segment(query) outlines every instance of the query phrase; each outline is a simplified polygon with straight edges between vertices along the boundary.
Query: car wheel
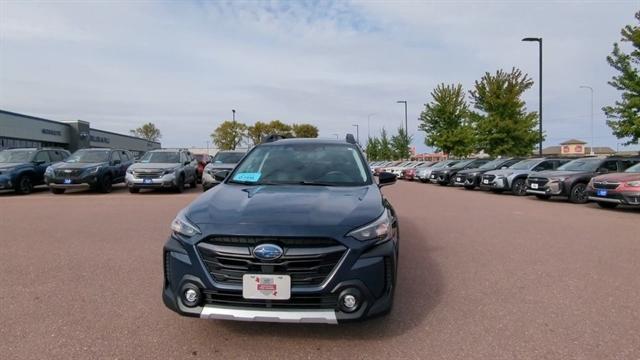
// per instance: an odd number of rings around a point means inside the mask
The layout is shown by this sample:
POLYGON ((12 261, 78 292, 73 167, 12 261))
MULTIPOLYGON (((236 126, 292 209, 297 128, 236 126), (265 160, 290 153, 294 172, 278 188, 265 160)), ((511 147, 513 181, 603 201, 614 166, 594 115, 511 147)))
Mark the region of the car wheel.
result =
POLYGON ((574 185, 571 190, 569 200, 573 203, 583 204, 588 202, 588 195, 586 191, 586 184, 582 183, 577 183, 579 184, 574 185))
POLYGON ((599 201, 597 202, 598 206, 599 206, 606 209, 613 209, 617 207, 619 205, 615 203, 601 202, 599 201))
POLYGON ((513 181, 512 188, 512 193, 517 196, 525 196, 527 187, 524 179, 516 179, 513 181))
POLYGON ((196 188, 197 184, 197 178, 195 175, 191 183, 190 184, 190 188, 196 188))
POLYGON ((67 189, 59 188, 51 188, 50 191, 54 194, 64 194, 66 190, 67 189))
POLYGON ((180 175, 176 181, 175 191, 178 193, 182 193, 184 190, 185 180, 183 175, 180 175))
POLYGON ((31 179, 28 175, 22 175, 17 181, 17 185, 15 189, 15 192, 19 194, 23 194, 23 195, 31 193, 33 189, 33 183, 31 179))
POLYGON ((130 193, 138 193, 140 192, 140 188, 132 187, 130 187, 128 188, 130 193))
POLYGON ((99 192, 104 193, 110 193, 112 190, 112 179, 111 175, 107 174, 105 174, 99 182, 98 189, 99 192))
POLYGON ((551 196, 547 195, 536 194, 535 197, 541 200, 547 200, 551 198, 551 196))

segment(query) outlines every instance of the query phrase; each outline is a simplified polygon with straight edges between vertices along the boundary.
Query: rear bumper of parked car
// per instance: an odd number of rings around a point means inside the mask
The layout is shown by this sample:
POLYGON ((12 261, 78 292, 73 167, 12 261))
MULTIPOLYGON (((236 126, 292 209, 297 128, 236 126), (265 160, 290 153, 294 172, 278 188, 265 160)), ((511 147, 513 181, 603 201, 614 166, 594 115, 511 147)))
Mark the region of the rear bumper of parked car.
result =
POLYGON ((168 188, 176 186, 176 179, 173 173, 154 178, 148 178, 136 177, 135 175, 127 173, 126 178, 126 183, 128 187, 133 188, 168 188))
POLYGON ((172 235, 164 246, 165 282, 163 292, 163 301, 168 308, 182 315, 207 319, 219 319, 249 321, 334 324, 368 318, 388 311, 392 302, 393 288, 397 255, 397 240, 393 239, 366 249, 346 249, 331 271, 322 283, 313 285, 292 285, 290 300, 256 300, 244 299, 243 295, 242 284, 235 283, 231 284, 217 281, 205 263, 198 249, 197 243, 192 245, 183 243, 172 235), (344 293, 358 293, 360 305, 354 312, 346 312, 340 309, 339 300, 344 293), (201 296, 201 301, 194 307, 186 306, 182 296, 188 287, 197 288, 201 296))
POLYGON ((640 191, 620 191, 608 190, 606 196, 598 196, 595 190, 588 191, 589 200, 591 201, 612 203, 621 205, 640 206, 640 191))

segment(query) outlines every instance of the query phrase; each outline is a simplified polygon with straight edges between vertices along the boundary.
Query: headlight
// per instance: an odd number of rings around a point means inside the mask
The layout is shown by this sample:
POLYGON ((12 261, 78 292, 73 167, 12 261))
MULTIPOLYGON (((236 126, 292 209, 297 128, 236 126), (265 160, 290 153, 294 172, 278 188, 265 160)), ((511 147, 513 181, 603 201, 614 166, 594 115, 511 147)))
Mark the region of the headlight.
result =
POLYGON ((387 209, 383 214, 377 219, 373 222, 360 228, 354 230, 347 234, 347 235, 355 238, 360 241, 373 240, 383 240, 387 238, 391 230, 392 225, 391 222, 391 217, 387 209))
POLYGON ((133 173, 133 169, 129 168, 126 170, 127 175, 128 174, 132 174, 133 173))
POLYGON ((52 166, 48 166, 45 171, 45 175, 53 175, 54 171, 53 167, 52 166))
POLYGON ((176 217, 172 222, 170 228, 175 232, 185 236, 190 237, 201 233, 197 227, 187 220, 184 214, 184 210, 181 210, 176 217))
POLYGON ((93 167, 86 170, 87 173, 90 174, 94 174, 98 172, 100 170, 101 166, 95 166, 97 167, 93 167))
POLYGON ((554 177, 549 179, 552 181, 557 182, 562 182, 566 180, 568 178, 566 177, 554 177))
POLYGON ((626 185, 632 187, 640 187, 640 181, 630 181, 632 182, 627 182, 626 185))
POLYGON ((174 169, 166 169, 163 171, 163 175, 166 175, 174 173, 176 171, 175 167, 174 169))
POLYGON ((15 171, 15 167, 13 168, 3 168, 1 172, 0 170, 0 173, 8 173, 13 171, 14 169, 15 171))

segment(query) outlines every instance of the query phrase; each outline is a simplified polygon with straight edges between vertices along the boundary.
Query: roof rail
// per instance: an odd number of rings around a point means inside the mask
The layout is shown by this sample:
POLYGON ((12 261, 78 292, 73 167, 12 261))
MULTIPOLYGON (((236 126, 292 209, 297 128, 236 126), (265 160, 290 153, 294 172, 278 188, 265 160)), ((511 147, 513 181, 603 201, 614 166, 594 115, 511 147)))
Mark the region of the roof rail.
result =
POLYGON ((271 135, 267 135, 262 138, 262 143, 268 143, 277 141, 285 138, 284 136, 277 134, 269 134, 271 135))
POLYGON ((353 134, 349 133, 350 134, 346 134, 346 142, 355 145, 357 143, 355 137, 354 138, 353 134))

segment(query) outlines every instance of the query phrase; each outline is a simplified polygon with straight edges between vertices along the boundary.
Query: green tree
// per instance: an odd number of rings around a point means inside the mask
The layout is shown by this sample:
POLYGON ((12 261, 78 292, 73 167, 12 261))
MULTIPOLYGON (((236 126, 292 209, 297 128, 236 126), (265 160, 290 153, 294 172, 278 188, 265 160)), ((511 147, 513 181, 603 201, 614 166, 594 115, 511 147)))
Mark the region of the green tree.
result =
POLYGON ((268 131, 269 131, 267 135, 275 134, 280 135, 284 137, 291 137, 292 135, 292 127, 278 120, 272 120, 268 125, 268 131))
POLYGON ((134 130, 130 130, 130 133, 134 136, 142 138, 151 141, 157 142, 162 136, 160 130, 153 123, 149 122, 134 130))
POLYGON ((374 137, 375 138, 370 138, 368 139, 365 151, 368 160, 371 161, 381 160, 380 153, 380 141, 378 138, 374 137))
POLYGON ((318 129, 316 126, 309 124, 293 124, 291 127, 293 134, 294 137, 301 138, 317 138, 318 136, 318 129))
POLYGON ((220 124, 211 135, 210 135, 215 145, 221 150, 235 150, 237 146, 239 146, 246 135, 247 127, 245 124, 239 122, 229 121, 227 120, 220 124))
POLYGON ((265 136, 269 134, 270 129, 269 124, 259 121, 252 125, 247 128, 247 136, 253 145, 259 144, 265 136))
MULTIPOLYGON (((621 100, 615 102, 614 106, 606 106, 602 108, 608 119, 607 123, 612 129, 615 136, 620 139, 625 138, 630 139, 624 144, 638 144, 640 136, 640 26, 627 25, 621 31, 621 42, 629 42, 632 47, 632 51, 627 54, 622 51, 618 43, 614 43, 611 55, 607 57, 608 63, 620 73, 614 77, 608 83, 616 89, 622 92, 621 100)), ((634 14, 640 25, 640 10, 634 14)))
POLYGON ((475 130, 478 148, 493 156, 503 155, 524 156, 530 155, 540 138, 536 129, 538 117, 537 112, 527 112, 525 103, 521 98, 522 94, 532 86, 533 82, 528 76, 517 69, 513 68, 509 73, 499 70, 493 75, 487 72, 480 80, 475 82, 475 89, 470 92, 475 109, 479 111, 471 114, 471 123, 475 130))
POLYGON ((394 153, 387 133, 385 129, 383 128, 381 132, 381 135, 379 141, 379 156, 381 160, 393 160, 394 158, 394 153))
POLYGON ((421 122, 420 129, 426 133, 425 140, 425 145, 433 147, 448 154, 460 157, 469 156, 475 149, 475 141, 474 130, 469 123, 469 108, 465 98, 465 93, 461 84, 453 85, 439 84, 430 94, 432 98, 431 102, 427 103, 419 118, 421 122))
POLYGON ((391 137, 391 147, 395 158, 404 159, 409 159, 411 154, 409 148, 412 140, 412 136, 407 136, 404 128, 399 126, 397 134, 391 137))

